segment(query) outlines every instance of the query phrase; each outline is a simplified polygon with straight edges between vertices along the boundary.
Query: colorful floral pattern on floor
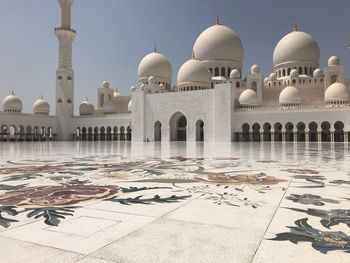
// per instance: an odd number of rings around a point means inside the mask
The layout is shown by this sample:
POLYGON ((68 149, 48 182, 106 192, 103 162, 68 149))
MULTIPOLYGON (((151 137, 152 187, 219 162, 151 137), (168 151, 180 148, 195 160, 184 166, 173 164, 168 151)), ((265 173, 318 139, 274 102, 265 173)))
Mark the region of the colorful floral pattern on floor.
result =
POLYGON ((14 160, 4 161, 0 167, 0 228, 9 229, 25 220, 41 221, 45 225, 60 227, 61 223, 72 218, 78 210, 93 204, 102 202, 117 206, 127 206, 137 210, 141 206, 150 206, 159 207, 165 204, 185 204, 191 200, 200 200, 213 207, 226 207, 228 213, 244 213, 245 209, 254 210, 257 216, 267 207, 276 205, 277 216, 280 207, 298 219, 286 222, 284 228, 290 231, 274 232, 275 237, 265 238, 264 242, 289 241, 297 246, 301 242, 310 242, 310 247, 323 254, 333 251, 350 252, 350 241, 349 232, 331 229, 340 225, 350 228, 350 213, 347 209, 350 199, 346 192, 343 194, 336 191, 322 191, 331 187, 340 187, 344 189, 350 186, 350 177, 335 166, 321 167, 314 163, 305 161, 297 165, 293 162, 268 159, 249 160, 238 157, 212 158, 189 158, 181 156, 166 158, 143 157, 137 158, 127 158, 121 155, 73 157, 65 155, 53 160, 49 158, 14 160), (336 173, 330 178, 326 173, 336 173), (314 223, 320 221, 320 226, 314 223))

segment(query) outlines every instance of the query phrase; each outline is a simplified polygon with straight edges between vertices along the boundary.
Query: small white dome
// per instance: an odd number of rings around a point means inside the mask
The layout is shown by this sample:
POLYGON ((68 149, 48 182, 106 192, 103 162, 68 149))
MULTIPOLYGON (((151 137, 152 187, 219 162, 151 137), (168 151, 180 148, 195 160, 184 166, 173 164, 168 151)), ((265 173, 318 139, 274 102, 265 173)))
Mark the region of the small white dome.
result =
POLYGON ((239 98, 239 101, 240 105, 245 106, 253 106, 258 104, 258 96, 256 92, 254 90, 250 89, 245 89, 241 94, 239 98))
POLYGON ((282 38, 278 43, 275 48, 273 55, 273 63, 275 67, 281 64, 288 62, 307 62, 317 64, 319 63, 320 53, 319 47, 316 41, 312 36, 307 33, 299 31, 293 31, 282 38))
POLYGON ((33 107, 33 113, 37 115, 48 115, 50 111, 50 106, 48 102, 41 97, 36 101, 34 102, 33 107))
POLYGON ((169 80, 170 81, 172 77, 172 69, 170 64, 164 55, 161 54, 156 52, 152 52, 144 57, 139 64, 138 71, 138 77, 140 81, 142 81, 147 80, 150 76, 154 76, 158 78, 164 78, 169 80))
POLYGON ((148 83, 151 84, 155 84, 155 77, 154 76, 150 76, 148 79, 148 83))
POLYGON ((107 81, 103 81, 101 85, 102 88, 110 88, 110 83, 107 81))
POLYGON ((3 108, 4 112, 16 112, 18 113, 22 111, 22 103, 21 99, 17 97, 14 93, 13 91, 11 94, 4 98, 3 103, 3 108))
POLYGON ((93 115, 94 111, 94 105, 87 99, 81 103, 79 107, 79 114, 82 115, 93 115))
POLYGON ((323 73, 321 69, 320 68, 316 68, 313 73, 313 77, 323 77, 324 74, 323 73))
POLYGON ((349 90, 345 84, 339 82, 335 82, 337 83, 334 83, 328 87, 325 93, 325 101, 329 102, 336 101, 350 101, 350 94, 349 90))
POLYGON ((271 79, 269 77, 265 77, 264 79, 264 83, 266 83, 271 79))
POLYGON ((260 66, 259 66, 255 64, 251 67, 251 74, 260 74, 260 66))
POLYGON ((299 90, 296 87, 292 86, 286 86, 281 92, 279 98, 279 103, 283 105, 286 104, 300 104, 302 100, 301 94, 299 90))
POLYGON ((276 72, 275 74, 274 72, 270 74, 269 77, 272 81, 273 80, 277 79, 277 77, 276 72))
MULTIPOLYGON (((135 86, 131 86, 130 89, 130 93, 131 93, 137 90, 137 87, 135 86)), ((142 85, 143 85, 143 84, 142 83, 142 85)))
POLYGON ((240 77, 240 71, 237 69, 233 69, 230 73, 230 79, 239 79, 240 77))
POLYGON ((340 65, 340 61, 339 57, 335 56, 331 56, 328 61, 328 66, 333 66, 340 65))
POLYGON ((290 72, 290 77, 295 78, 295 77, 299 77, 299 73, 297 69, 292 69, 290 72))
POLYGON ((106 114, 116 114, 117 112, 117 110, 114 102, 112 101, 114 100, 109 99, 106 101, 105 102, 103 106, 103 113, 106 114))
POLYGON ((117 97, 121 96, 121 95, 118 90, 119 89, 116 89, 113 94, 113 98, 117 98, 117 97))
POLYGON ((218 60, 233 61, 237 62, 242 65, 243 59, 243 46, 241 41, 238 35, 231 29, 223 25, 217 24, 208 28, 201 33, 195 42, 193 49, 197 57, 201 61, 213 61, 218 60))
POLYGON ((128 111, 129 113, 132 112, 132 100, 130 100, 128 104, 128 111))
POLYGON ((208 70, 199 60, 192 58, 185 62, 180 68, 178 72, 177 79, 177 80, 178 85, 189 83, 202 83, 207 85, 210 84, 211 80, 211 74, 208 70))
POLYGON ((162 89, 165 89, 165 85, 162 83, 158 86, 162 89))
POLYGON ((143 82, 140 86, 140 90, 144 90, 145 84, 143 82))

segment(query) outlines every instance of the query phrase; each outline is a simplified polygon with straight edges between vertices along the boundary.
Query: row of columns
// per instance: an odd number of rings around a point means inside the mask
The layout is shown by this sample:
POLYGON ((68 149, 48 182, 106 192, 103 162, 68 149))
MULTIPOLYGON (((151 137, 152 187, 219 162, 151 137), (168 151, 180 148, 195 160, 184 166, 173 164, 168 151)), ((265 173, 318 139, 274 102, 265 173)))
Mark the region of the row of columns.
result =
MULTIPOLYGON (((322 135, 326 134, 330 134, 330 138, 329 142, 336 142, 335 138, 336 134, 336 132, 332 131, 326 132, 322 132, 318 131, 313 133, 313 132, 287 132, 285 131, 280 133, 276 132, 266 133, 262 132, 258 133, 258 140, 254 137, 257 133, 252 132, 246 133, 240 132, 242 133, 235 133, 234 136, 234 140, 236 141, 269 141, 274 142, 272 141, 283 142, 293 141, 296 142, 308 142, 313 141, 309 138, 314 134, 317 135, 317 140, 313 142, 322 142, 322 135), (293 140, 289 140, 287 136, 291 133, 293 134, 293 140), (302 135, 304 135, 304 140, 301 140, 301 139, 297 137, 302 135), (246 140, 245 135, 245 134, 249 135, 249 140, 246 140), (280 139, 276 139, 277 136, 281 136, 282 137, 281 141, 280 139), (270 137, 270 140, 266 140, 265 137, 270 137)), ((346 142, 350 142, 350 132, 343 132, 338 134, 343 136, 343 140, 340 140, 346 142)))

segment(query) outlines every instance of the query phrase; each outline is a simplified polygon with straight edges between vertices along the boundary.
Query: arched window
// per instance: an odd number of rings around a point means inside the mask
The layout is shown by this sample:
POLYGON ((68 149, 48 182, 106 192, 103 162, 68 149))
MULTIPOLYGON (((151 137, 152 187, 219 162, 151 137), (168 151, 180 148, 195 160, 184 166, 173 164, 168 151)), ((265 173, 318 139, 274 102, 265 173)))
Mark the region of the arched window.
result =
POLYGON ((236 88, 240 88, 240 82, 238 80, 236 83, 236 88))
POLYGON ((222 67, 221 70, 221 76, 225 76, 226 75, 225 72, 226 71, 224 67, 222 67))
POLYGON ((230 76, 230 73, 232 69, 229 67, 227 72, 227 76, 230 76))
POLYGON ((288 77, 290 75, 291 69, 292 68, 288 68, 287 73, 288 77))
POLYGON ((257 83, 258 82, 254 81, 252 83, 252 88, 256 93, 257 91, 257 83))
POLYGON ((283 78, 286 74, 286 71, 287 70, 283 69, 283 78))
POLYGON ((338 76, 336 75, 332 75, 331 78, 331 84, 332 84, 338 81, 338 76))
POLYGON ((215 69, 215 73, 214 74, 215 76, 219 76, 219 68, 217 66, 215 69))
POLYGON ((304 74, 307 75, 308 75, 308 68, 306 66, 304 69, 304 74))
POLYGON ((69 76, 68 75, 67 80, 71 81, 73 79, 71 78, 73 77, 69 76))
POLYGON ((299 67, 299 75, 303 74, 302 73, 302 67, 299 67))

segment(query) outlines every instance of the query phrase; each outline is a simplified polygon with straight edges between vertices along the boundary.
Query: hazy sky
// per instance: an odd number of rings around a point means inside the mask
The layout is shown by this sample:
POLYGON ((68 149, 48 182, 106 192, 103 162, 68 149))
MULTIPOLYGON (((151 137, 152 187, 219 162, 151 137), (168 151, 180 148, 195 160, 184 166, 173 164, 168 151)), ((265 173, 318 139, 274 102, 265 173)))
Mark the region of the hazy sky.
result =
MULTIPOLYGON (((95 104, 97 88, 104 79, 109 80, 113 88, 117 88, 124 94, 129 94, 130 85, 137 83, 137 66, 142 57, 151 51, 156 40, 159 51, 169 59, 173 69, 173 84, 175 84, 178 68, 190 57, 193 45, 198 35, 206 28, 213 25, 217 12, 220 16, 222 24, 229 26, 240 36, 244 46, 244 76, 248 71, 251 65, 255 63, 260 65, 265 76, 272 71, 272 56, 275 45, 286 34, 291 31, 292 25, 297 20, 300 30, 310 33, 318 42, 321 52, 321 67, 325 65, 329 56, 336 55, 340 57, 348 79, 350 74, 350 50, 348 46, 350 39, 350 0, 342 0, 200 0, 75 0, 73 7, 73 28, 77 30, 77 37, 74 43, 73 58, 73 65, 75 72, 75 109, 87 95, 95 104)), ((59 6, 57 0, 0 0, 1 5, 0 14, 0 98, 2 99, 13 90, 23 99, 24 111, 31 111, 32 104, 41 94, 49 101, 53 114, 55 91, 55 73, 57 66, 57 41, 52 29, 59 25, 59 6)))

